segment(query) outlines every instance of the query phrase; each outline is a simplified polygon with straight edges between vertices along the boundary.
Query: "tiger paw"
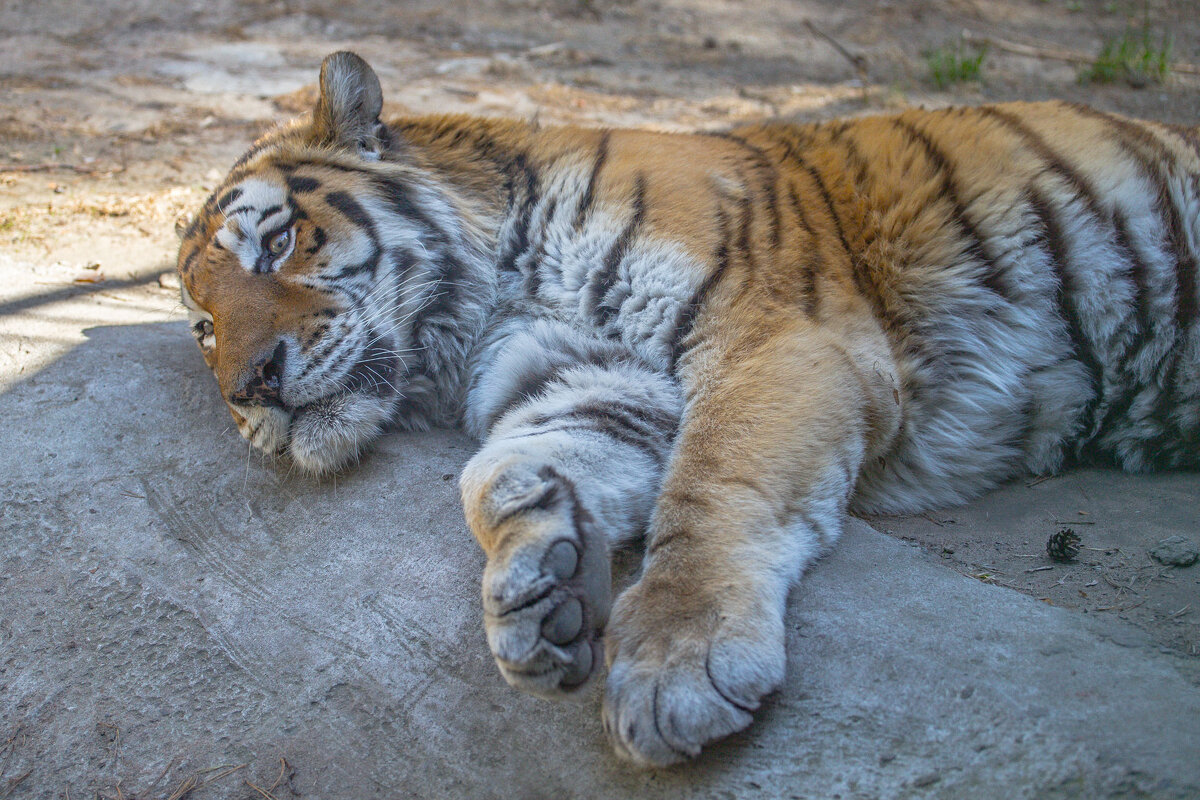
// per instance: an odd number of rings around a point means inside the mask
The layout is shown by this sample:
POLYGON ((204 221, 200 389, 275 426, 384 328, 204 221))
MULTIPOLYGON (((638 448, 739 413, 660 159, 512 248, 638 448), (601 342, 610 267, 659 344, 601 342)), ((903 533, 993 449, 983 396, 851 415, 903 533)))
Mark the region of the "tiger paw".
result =
POLYGON ((607 542, 597 530, 570 480, 550 467, 518 462, 494 472, 481 501, 481 517, 491 544, 482 587, 484 619, 488 642, 503 677, 513 687, 542 697, 558 698, 583 686, 601 660, 601 636, 611 604, 611 572, 607 542))
POLYGON ((665 766, 695 757, 704 745, 747 727, 763 696, 783 682, 785 658, 782 616, 755 604, 757 611, 732 608, 716 601, 698 606, 683 585, 659 586, 659 592, 647 588, 646 578, 618 599, 605 640, 610 662, 602 714, 604 728, 617 754, 642 766, 665 766), (662 613, 673 608, 684 613, 662 613))

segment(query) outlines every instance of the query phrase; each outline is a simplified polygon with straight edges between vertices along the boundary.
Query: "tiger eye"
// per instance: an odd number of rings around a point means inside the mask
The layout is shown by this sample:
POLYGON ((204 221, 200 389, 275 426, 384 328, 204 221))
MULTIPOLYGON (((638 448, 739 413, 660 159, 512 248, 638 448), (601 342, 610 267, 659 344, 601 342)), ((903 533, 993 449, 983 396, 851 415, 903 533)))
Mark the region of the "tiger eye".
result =
POLYGON ((290 231, 285 230, 276 234, 268 241, 267 248, 268 253, 273 257, 278 257, 286 250, 290 241, 290 231))

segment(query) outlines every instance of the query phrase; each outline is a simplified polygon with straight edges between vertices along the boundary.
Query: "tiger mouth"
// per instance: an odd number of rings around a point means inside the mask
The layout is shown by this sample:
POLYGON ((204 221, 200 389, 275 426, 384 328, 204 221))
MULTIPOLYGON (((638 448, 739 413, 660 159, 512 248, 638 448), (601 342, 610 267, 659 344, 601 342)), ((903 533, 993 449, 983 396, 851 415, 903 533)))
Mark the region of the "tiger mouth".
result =
POLYGON ((336 381, 332 391, 293 406, 280 402, 260 405, 257 409, 234 410, 239 421, 239 433, 260 451, 275 456, 290 456, 310 471, 318 473, 333 471, 355 456, 389 421, 400 393, 395 381, 402 376, 403 363, 395 352, 376 346, 365 351, 348 373, 336 381))
POLYGON ((384 398, 399 394, 395 386, 395 380, 399 374, 399 357, 390 351, 378 346, 373 346, 366 351, 345 377, 339 380, 337 389, 291 408, 285 406, 284 410, 296 415, 328 406, 329 403, 348 395, 363 394, 384 398))
POLYGON ((265 453, 287 457, 304 471, 316 475, 333 473, 358 460, 368 447, 389 425, 402 395, 395 382, 404 377, 404 362, 392 351, 377 347, 368 349, 345 375, 334 383, 333 391, 293 406, 281 404, 260 407, 255 417, 253 431, 241 430, 253 446, 265 453))

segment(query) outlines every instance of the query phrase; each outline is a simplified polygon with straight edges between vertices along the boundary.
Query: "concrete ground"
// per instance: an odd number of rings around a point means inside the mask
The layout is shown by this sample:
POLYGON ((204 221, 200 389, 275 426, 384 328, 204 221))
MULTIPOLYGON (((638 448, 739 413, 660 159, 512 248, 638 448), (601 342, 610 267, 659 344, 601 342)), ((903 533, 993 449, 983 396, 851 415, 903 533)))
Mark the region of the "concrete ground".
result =
MULTIPOLYGON (((257 130, 307 103, 321 54, 352 45, 373 59, 397 108, 537 114, 545 121, 709 127, 771 113, 812 117, 926 103, 1058 95, 1174 121, 1200 119, 1200 80, 1186 72, 1153 89, 1080 86, 1070 63, 993 50, 986 84, 935 93, 919 77, 921 47, 966 28, 1008 41, 1044 37, 1083 53, 1125 22, 1104 3, 1006 3, 740 2, 427 2, 381 6, 375 0, 151 3, 39 1, 0 5, 0 797, 21 798, 581 798, 1200 797, 1200 566, 1164 567, 1147 553, 1170 534, 1200 540, 1200 475, 1127 476, 1099 469, 1012 483, 965 507, 918 516, 853 520, 843 540, 791 596, 788 678, 748 731, 709 749, 697 763, 659 772, 635 771, 612 757, 599 729, 597 691, 558 706, 520 695, 503 684, 488 655, 477 598, 483 559, 462 521, 454 478, 474 446, 456 431, 387 438, 359 469, 320 484, 261 462, 238 437, 184 325, 172 276, 172 217, 195 205, 257 130), (1080 533, 1085 548, 1072 564, 1046 560, 1045 538, 1066 525, 1080 533), (869 58, 867 81, 802 22, 807 19, 869 58)), ((1151 22, 1172 24, 1180 58, 1200 61, 1200 15, 1167 1, 1145 4, 1151 22)), ((632 580, 639 554, 620 553, 618 581, 632 580)))

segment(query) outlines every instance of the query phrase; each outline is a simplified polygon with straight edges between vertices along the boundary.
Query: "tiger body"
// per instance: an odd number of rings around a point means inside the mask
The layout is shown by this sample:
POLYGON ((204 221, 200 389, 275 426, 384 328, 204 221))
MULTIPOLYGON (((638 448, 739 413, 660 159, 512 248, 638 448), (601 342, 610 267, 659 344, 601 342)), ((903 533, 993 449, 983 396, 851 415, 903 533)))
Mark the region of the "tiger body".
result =
POLYGON ((1139 122, 1060 104, 1013 104, 804 125, 765 124, 709 135, 556 128, 462 116, 379 120, 378 80, 358 57, 338 53, 322 69, 322 96, 313 115, 266 137, 239 162, 184 236, 178 263, 197 338, 241 430, 256 446, 318 472, 340 468, 385 428, 462 423, 484 443, 460 478, 467 521, 487 555, 482 597, 489 644, 507 681, 536 695, 559 696, 585 683, 603 654, 609 665, 603 722, 618 752, 641 764, 668 764, 749 723, 760 698, 782 680, 784 598, 809 562, 836 540, 847 508, 907 511, 960 502, 1017 473, 1049 473, 1078 458, 1105 456, 1132 470, 1196 465, 1200 452, 1200 334, 1196 329, 1196 268, 1200 237, 1200 138, 1196 130, 1139 122), (646 532, 644 573, 613 605, 609 562, 612 546, 646 532))

